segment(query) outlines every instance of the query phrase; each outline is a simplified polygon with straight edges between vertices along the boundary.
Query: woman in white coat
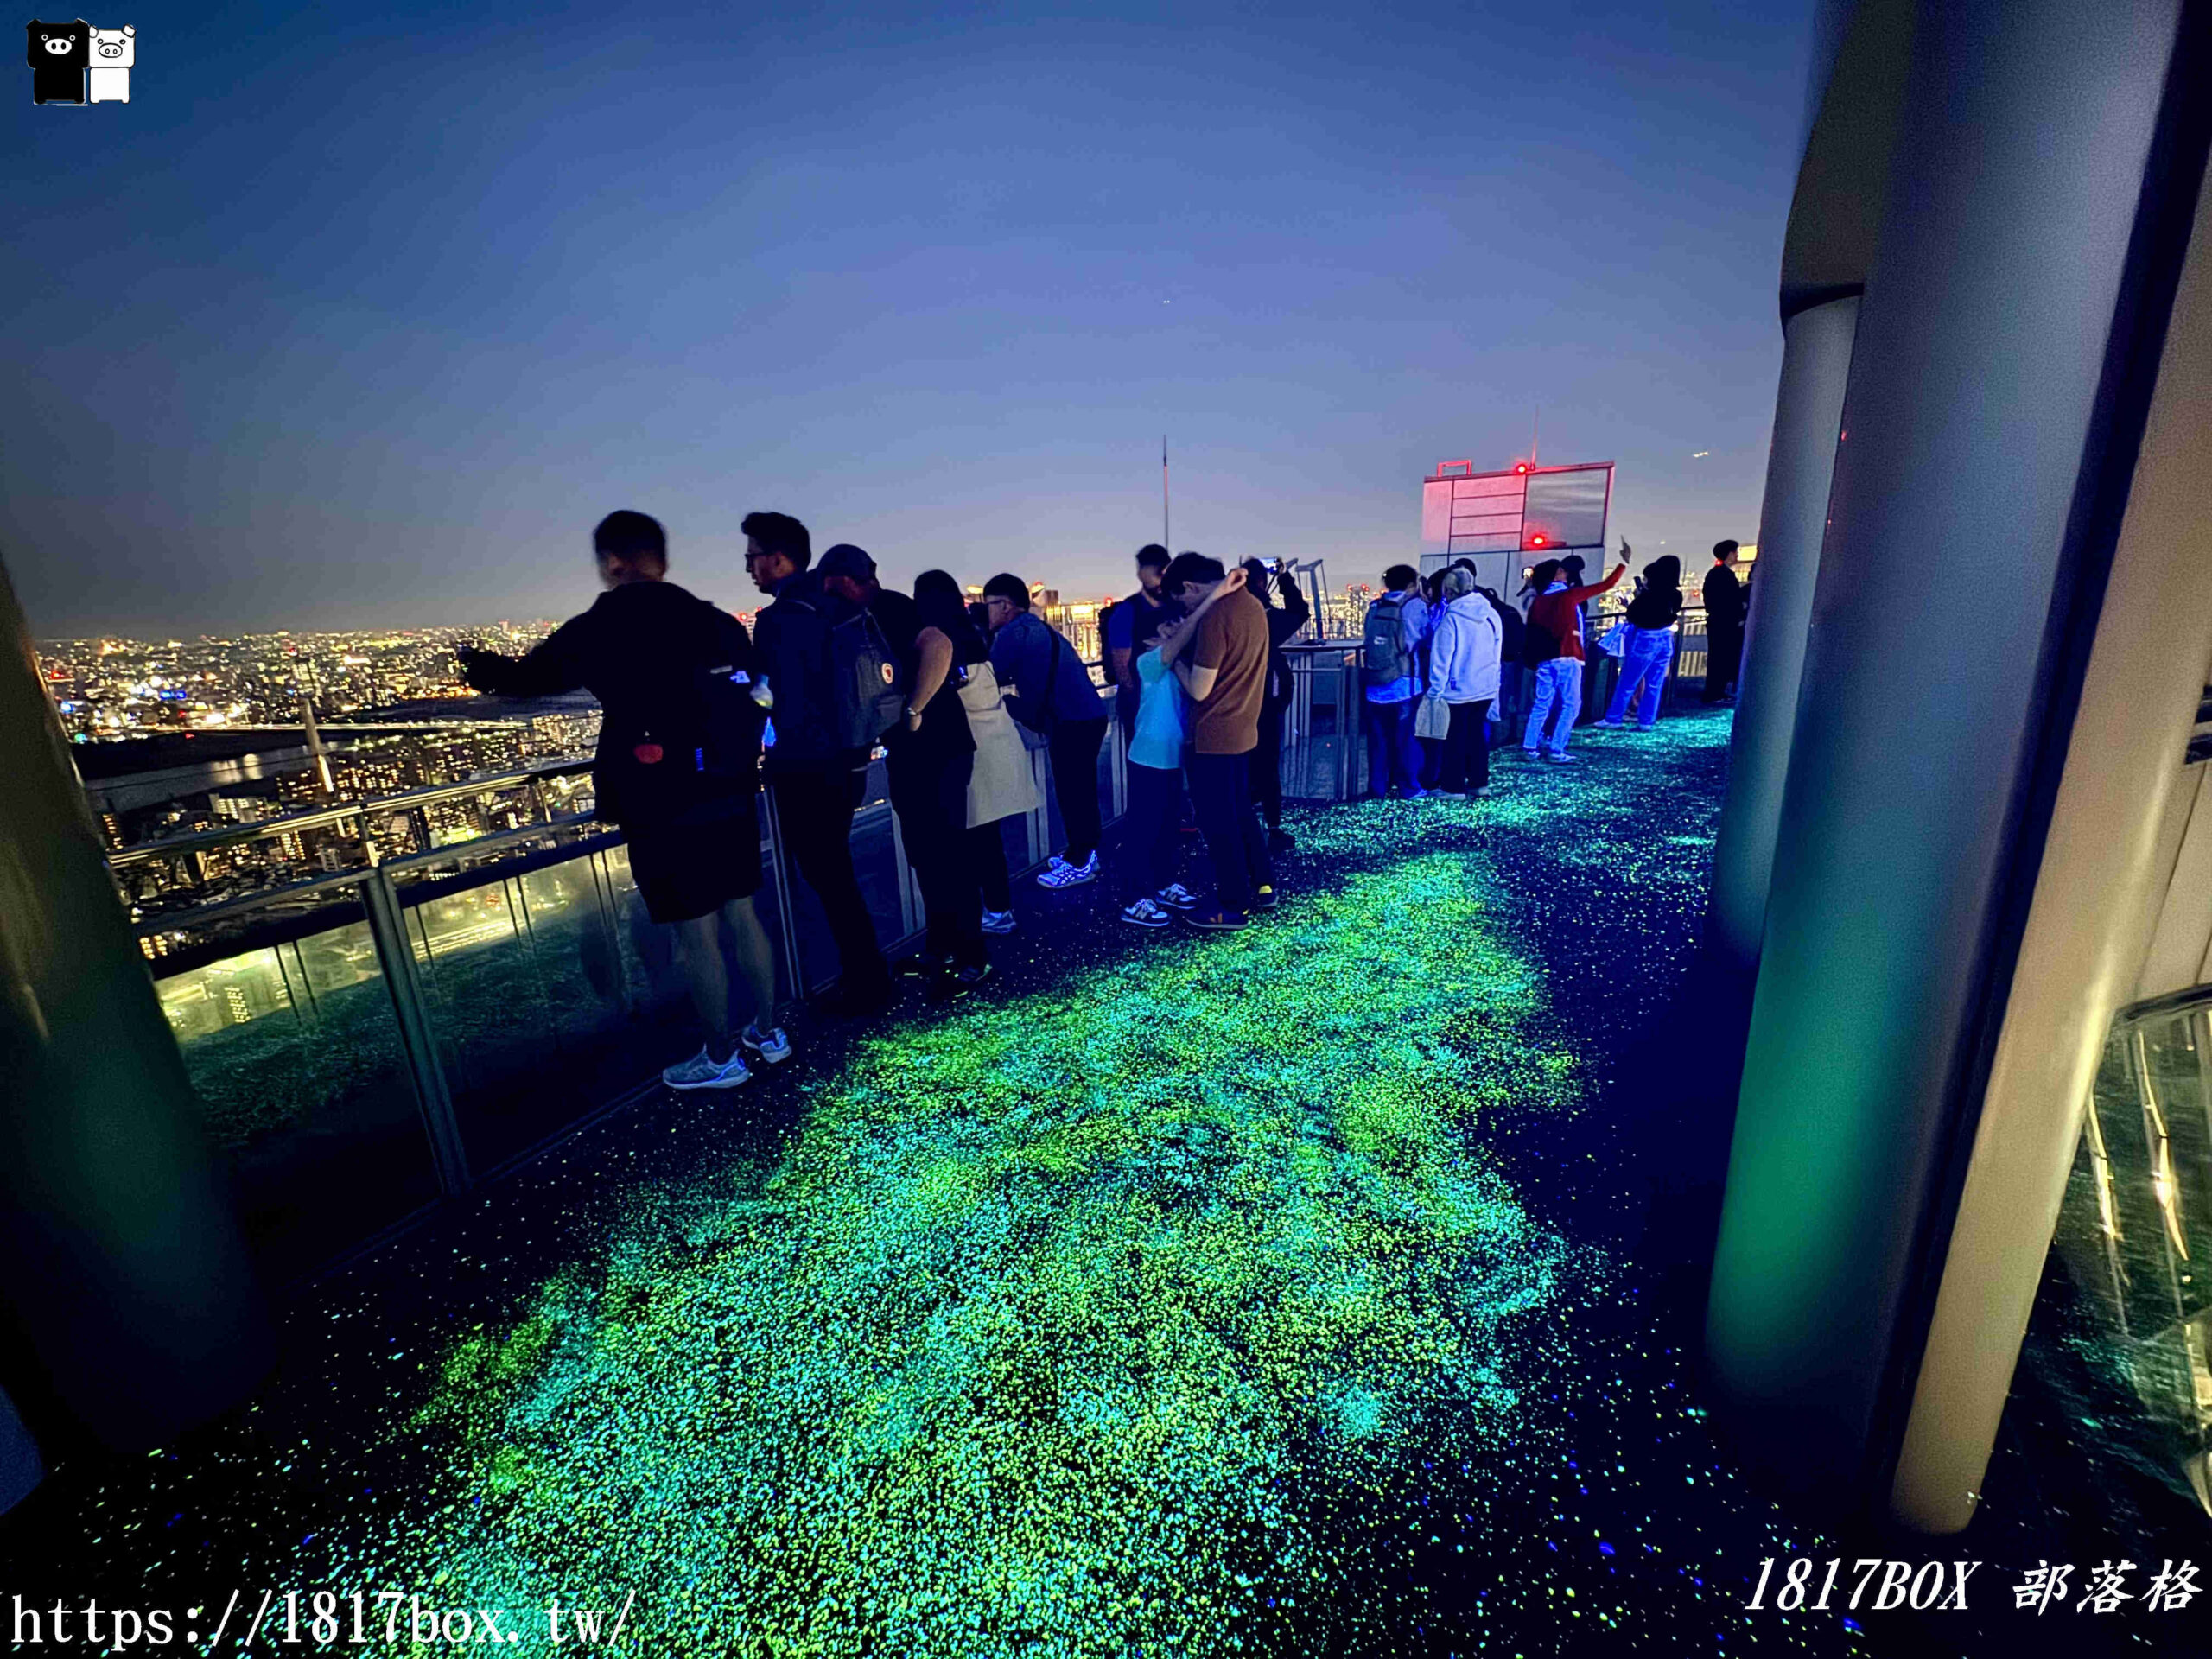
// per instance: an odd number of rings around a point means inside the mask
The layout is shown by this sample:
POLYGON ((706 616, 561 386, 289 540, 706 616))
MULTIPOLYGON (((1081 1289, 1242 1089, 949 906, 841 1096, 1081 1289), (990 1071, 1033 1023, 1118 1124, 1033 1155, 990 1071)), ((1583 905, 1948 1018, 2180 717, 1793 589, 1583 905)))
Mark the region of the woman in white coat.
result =
POLYGON ((953 642, 956 671, 961 675, 958 691, 976 748, 968 792, 968 820, 970 852, 981 888, 983 932, 995 935, 1010 934, 1015 926, 1001 820, 1034 811, 1041 801, 1031 755, 1006 705, 988 658, 988 648, 969 619, 962 590, 950 573, 935 570, 923 573, 914 582, 914 599, 926 625, 943 630, 953 642))
POLYGON ((1429 695, 1447 705, 1449 717, 1438 785, 1443 794, 1461 798, 1489 793, 1489 749, 1484 724, 1500 682, 1502 630, 1496 611, 1476 588, 1474 573, 1457 565, 1442 574, 1440 609, 1432 627, 1429 695))

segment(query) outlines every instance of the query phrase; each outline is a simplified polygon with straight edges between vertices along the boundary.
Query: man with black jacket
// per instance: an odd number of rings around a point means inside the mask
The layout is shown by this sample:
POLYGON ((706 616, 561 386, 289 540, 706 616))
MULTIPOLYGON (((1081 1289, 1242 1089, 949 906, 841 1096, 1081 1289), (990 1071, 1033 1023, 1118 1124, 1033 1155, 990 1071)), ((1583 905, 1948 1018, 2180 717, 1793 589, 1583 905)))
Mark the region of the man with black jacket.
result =
POLYGON ((748 1079, 746 1051, 772 1065, 790 1058, 790 1043, 775 1024, 772 951, 753 906, 762 873, 756 806, 760 721, 742 684, 753 665, 752 645, 738 620, 669 582, 664 528, 646 514, 620 510, 595 527, 593 545, 606 593, 519 660, 464 646, 460 654, 467 683, 493 696, 543 696, 588 687, 603 709, 594 769, 596 816, 622 828, 633 880, 653 922, 673 927, 687 986, 707 1035, 701 1053, 664 1071, 664 1081, 677 1090, 732 1088, 748 1079), (753 1007, 751 1022, 733 1034, 727 969, 719 935, 727 923, 753 1007))
POLYGON ((1140 696, 1135 662, 1154 645, 1161 629, 1172 617, 1174 610, 1161 593, 1161 578, 1172 557, 1165 545, 1147 543, 1135 556, 1140 590, 1109 607, 1103 627, 1108 677, 1116 688, 1116 715, 1127 741, 1133 734, 1140 696))
POLYGON ((1709 705, 1732 699, 1742 657, 1746 612, 1743 584, 1734 572, 1740 545, 1732 539, 1715 543, 1713 551, 1713 565, 1704 578, 1700 593, 1706 612, 1707 664, 1701 702, 1709 705))
POLYGON ((893 1001, 892 981, 852 864, 851 823, 864 796, 869 751, 845 747, 836 729, 831 628, 855 608, 825 588, 812 564, 810 538, 804 524, 785 513, 760 512, 747 514, 741 526, 747 537, 746 565, 758 588, 772 599, 756 618, 756 652, 768 692, 775 736, 765 760, 768 787, 784 849, 823 905, 841 962, 839 1011, 859 1017, 883 1013, 893 1001))

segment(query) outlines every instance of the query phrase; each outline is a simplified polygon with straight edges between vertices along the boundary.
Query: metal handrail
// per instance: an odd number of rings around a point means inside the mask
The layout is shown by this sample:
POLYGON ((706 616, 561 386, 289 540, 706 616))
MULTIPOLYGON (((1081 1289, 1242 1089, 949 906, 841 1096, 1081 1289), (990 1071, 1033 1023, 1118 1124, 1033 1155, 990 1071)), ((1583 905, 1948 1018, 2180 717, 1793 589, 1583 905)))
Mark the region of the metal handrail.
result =
POLYGON ((227 829, 194 832, 108 853, 110 868, 122 868, 163 856, 254 841, 335 824, 350 818, 404 811, 444 800, 529 784, 546 777, 589 772, 594 762, 588 757, 542 762, 520 769, 392 795, 318 808, 227 829))

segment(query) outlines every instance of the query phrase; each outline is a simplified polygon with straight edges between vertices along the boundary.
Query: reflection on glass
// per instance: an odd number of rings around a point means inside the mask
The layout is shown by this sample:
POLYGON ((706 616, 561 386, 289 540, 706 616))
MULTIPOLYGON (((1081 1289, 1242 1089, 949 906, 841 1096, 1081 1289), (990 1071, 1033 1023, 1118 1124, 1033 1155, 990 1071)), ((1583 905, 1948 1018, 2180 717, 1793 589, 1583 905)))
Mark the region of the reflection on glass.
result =
POLYGON ((588 1109, 614 1097, 668 1059, 666 1033, 651 1026, 651 991, 633 996, 601 871, 592 853, 410 903, 406 918, 445 1075, 472 1167, 483 1172, 533 1147, 588 1109))
POLYGON ((156 988, 202 1108, 209 1141, 232 1174, 249 1236, 276 1279, 290 1278, 431 1200, 437 1189, 428 1141, 404 1063, 395 1016, 365 922, 355 921, 270 947, 249 950, 161 979, 156 988))
POLYGON ((1527 484, 1523 538, 1541 532, 1550 547, 1592 547, 1602 544, 1605 537, 1609 472, 1604 467, 1530 474, 1527 484))
POLYGON ((2153 1458, 2163 1451, 2171 1475, 2186 1483, 2209 1512, 2212 1510, 2212 990, 2192 998, 2125 1015, 2116 1023, 2101 1065, 2055 1243, 2082 1300, 2093 1310, 2103 1342, 2095 1359, 2129 1389, 2146 1414, 2153 1458))

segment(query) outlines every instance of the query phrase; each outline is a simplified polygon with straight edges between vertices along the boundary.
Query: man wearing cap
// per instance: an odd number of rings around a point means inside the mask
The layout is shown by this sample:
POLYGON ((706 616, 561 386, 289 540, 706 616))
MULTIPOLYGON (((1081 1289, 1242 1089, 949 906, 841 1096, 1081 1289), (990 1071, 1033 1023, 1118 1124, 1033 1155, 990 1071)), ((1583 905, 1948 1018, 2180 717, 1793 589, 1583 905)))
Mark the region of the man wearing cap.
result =
POLYGON ((747 514, 741 526, 747 537, 746 565, 757 588, 772 600, 756 617, 755 644, 767 689, 775 735, 764 765, 784 849, 822 903, 841 961, 838 1012, 862 1017, 886 1012, 893 1001, 893 985, 851 859, 850 837, 853 818, 864 797, 868 751, 847 747, 836 730, 830 628, 852 610, 844 600, 826 591, 820 571, 813 570, 810 535, 803 523, 786 514, 764 512, 747 514))
POLYGON ((967 835, 968 793, 976 747, 955 682, 952 641, 941 629, 925 625, 912 597, 881 587, 874 557, 855 544, 836 544, 824 552, 818 569, 825 591, 849 604, 868 609, 901 660, 905 681, 912 688, 904 716, 885 736, 891 801, 902 829, 906 854, 922 890, 927 926, 926 953, 931 1001, 944 1003, 963 996, 990 973, 982 924, 981 889, 967 835))

